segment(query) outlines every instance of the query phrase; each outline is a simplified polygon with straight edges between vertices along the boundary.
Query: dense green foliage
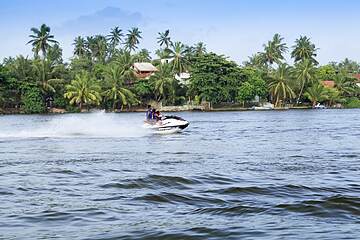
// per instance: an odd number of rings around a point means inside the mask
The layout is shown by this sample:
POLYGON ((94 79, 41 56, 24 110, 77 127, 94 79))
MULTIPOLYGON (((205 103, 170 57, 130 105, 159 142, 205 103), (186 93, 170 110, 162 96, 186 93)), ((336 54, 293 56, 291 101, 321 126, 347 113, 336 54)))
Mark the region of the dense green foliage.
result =
POLYGON ((80 111, 84 104, 88 106, 95 105, 99 105, 101 100, 100 90, 101 90, 100 86, 97 81, 93 78, 89 76, 87 72, 84 71, 79 74, 77 74, 74 80, 72 80, 70 84, 66 85, 66 92, 64 95, 65 98, 69 99, 69 103, 72 105, 79 105, 80 111))
POLYGON ((193 60, 191 75, 192 73, 191 81, 189 87, 189 95, 198 95, 204 100, 215 103, 236 101, 237 89, 241 83, 241 68, 234 62, 228 60, 223 56, 219 56, 213 53, 209 53, 196 57, 194 61, 193 60))
POLYGON ((263 46, 263 51, 255 54, 241 66, 223 55, 207 51, 205 44, 200 42, 191 47, 179 41, 172 41, 169 30, 158 33, 157 42, 160 48, 155 51, 158 59, 153 59, 148 49, 138 49, 143 33, 137 28, 124 31, 118 27, 112 28, 108 35, 78 36, 73 40, 74 54, 69 62, 64 62, 60 45, 47 25, 43 24, 38 28, 31 28, 30 42, 34 54, 33 58, 20 56, 5 58, 0 65, 0 108, 4 110, 31 113, 41 113, 53 108, 62 108, 71 111, 93 108, 103 108, 114 111, 119 109, 143 106, 152 101, 161 102, 165 105, 208 102, 229 104, 238 103, 249 106, 269 101, 280 107, 289 104, 315 106, 318 102, 330 106, 341 104, 346 107, 359 107, 359 81, 354 75, 360 73, 360 66, 357 62, 347 59, 339 63, 331 62, 320 67, 316 59, 318 50, 308 37, 300 36, 292 47, 288 47, 281 36, 277 34, 263 46), (150 62, 159 69, 153 75, 143 78, 138 78, 133 69, 134 62, 150 62), (285 56, 288 52, 293 60, 293 65, 285 63, 285 56), (330 86, 323 83, 324 79, 333 81, 330 86), (182 78, 184 74, 191 77, 182 78))
POLYGON ((42 97, 41 92, 38 88, 34 87, 33 87, 26 89, 23 95, 22 94, 22 99, 24 106, 23 106, 25 114, 26 113, 30 113, 28 114, 37 113, 43 113, 45 110, 45 106, 42 100, 42 97))
POLYGON ((347 108, 360 108, 360 99, 358 98, 350 98, 346 100, 345 107, 347 108))
POLYGON ((291 67, 284 63, 281 63, 278 67, 278 69, 271 74, 270 77, 270 81, 269 85, 271 96, 274 98, 275 106, 281 106, 287 101, 295 97, 295 94, 293 90, 290 85, 291 81, 291 67))
POLYGON ((313 85, 309 88, 307 90, 304 95, 307 98, 311 101, 313 107, 319 102, 325 101, 327 97, 326 94, 325 88, 320 84, 315 84, 317 85, 313 85))
POLYGON ((265 97, 267 93, 267 89, 266 82, 262 76, 262 72, 256 69, 250 67, 246 67, 242 69, 242 74, 244 78, 244 80, 238 88, 237 96, 236 100, 243 103, 245 106, 245 102, 249 102, 255 99, 256 97, 263 98, 265 97))

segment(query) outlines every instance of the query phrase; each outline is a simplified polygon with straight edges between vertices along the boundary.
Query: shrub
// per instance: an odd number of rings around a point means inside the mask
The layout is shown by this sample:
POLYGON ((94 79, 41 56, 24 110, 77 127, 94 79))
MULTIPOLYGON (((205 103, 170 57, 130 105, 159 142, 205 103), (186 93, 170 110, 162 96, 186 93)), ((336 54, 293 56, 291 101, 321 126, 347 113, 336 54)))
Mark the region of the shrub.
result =
POLYGON ((61 108, 66 108, 68 104, 68 102, 63 96, 59 95, 54 97, 54 101, 53 103, 54 107, 61 108))
POLYGON ((345 107, 346 108, 360 108, 360 99, 353 97, 355 98, 350 98, 346 100, 345 107))
POLYGON ((81 111, 79 110, 81 109, 76 106, 71 105, 67 105, 66 107, 66 111, 70 113, 80 113, 81 111))
POLYGON ((30 114, 39 113, 43 113, 47 110, 46 109, 40 90, 36 88, 30 88, 24 93, 22 97, 23 109, 25 112, 26 113, 30 114))

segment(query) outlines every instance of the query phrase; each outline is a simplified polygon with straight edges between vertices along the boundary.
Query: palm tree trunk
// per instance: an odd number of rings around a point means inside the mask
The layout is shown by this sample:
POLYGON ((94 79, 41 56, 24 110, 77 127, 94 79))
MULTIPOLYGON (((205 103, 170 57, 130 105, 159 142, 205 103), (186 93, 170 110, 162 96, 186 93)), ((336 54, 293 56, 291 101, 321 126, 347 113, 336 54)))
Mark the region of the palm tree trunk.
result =
POLYGON ((275 107, 278 107, 279 97, 277 96, 276 98, 275 107))
POLYGON ((114 113, 115 111, 116 105, 116 101, 114 101, 113 104, 112 109, 114 113))
POLYGON ((42 60, 45 61, 46 55, 46 51, 45 47, 43 47, 41 48, 42 52, 42 60))
POLYGON ((296 104, 298 104, 301 96, 303 92, 305 83, 305 81, 303 81, 301 89, 298 97, 297 100, 296 104))
POLYGON ((175 89, 173 87, 172 96, 173 94, 172 99, 173 105, 175 105, 176 97, 175 89))
POLYGON ((82 112, 82 102, 79 103, 80 112, 82 112))

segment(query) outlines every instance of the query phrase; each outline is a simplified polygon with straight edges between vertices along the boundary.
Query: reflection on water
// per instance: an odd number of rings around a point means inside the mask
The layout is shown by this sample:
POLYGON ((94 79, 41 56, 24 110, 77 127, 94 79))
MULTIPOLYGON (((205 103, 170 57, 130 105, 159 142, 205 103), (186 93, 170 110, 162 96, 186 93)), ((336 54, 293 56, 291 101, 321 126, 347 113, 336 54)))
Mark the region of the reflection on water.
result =
POLYGON ((0 116, 0 239, 241 239, 358 239, 360 217, 360 145, 360 110, 326 110, 314 111, 195 113, 178 113, 192 123, 184 133, 164 136, 154 135, 142 128, 143 113, 114 114, 96 113, 91 114, 27 116, 0 116))

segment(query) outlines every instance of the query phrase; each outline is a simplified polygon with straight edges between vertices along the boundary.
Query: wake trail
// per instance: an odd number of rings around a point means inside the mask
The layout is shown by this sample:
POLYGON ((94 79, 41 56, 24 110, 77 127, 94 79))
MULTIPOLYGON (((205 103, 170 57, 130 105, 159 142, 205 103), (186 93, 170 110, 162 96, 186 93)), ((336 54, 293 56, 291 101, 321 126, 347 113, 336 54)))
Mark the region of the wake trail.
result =
POLYGON ((128 115, 116 114, 101 112, 95 112, 97 113, 69 115, 56 116, 48 122, 38 123, 33 126, 28 124, 20 130, 14 126, 6 131, 0 131, 0 138, 55 138, 78 137, 91 137, 110 138, 133 137, 139 137, 144 136, 149 133, 146 129, 142 128, 142 123, 141 119, 135 119, 128 115))

